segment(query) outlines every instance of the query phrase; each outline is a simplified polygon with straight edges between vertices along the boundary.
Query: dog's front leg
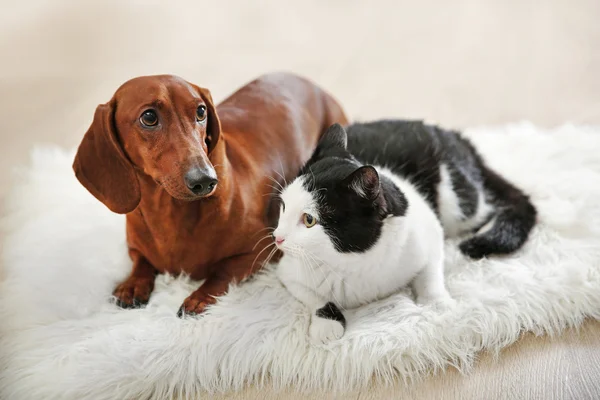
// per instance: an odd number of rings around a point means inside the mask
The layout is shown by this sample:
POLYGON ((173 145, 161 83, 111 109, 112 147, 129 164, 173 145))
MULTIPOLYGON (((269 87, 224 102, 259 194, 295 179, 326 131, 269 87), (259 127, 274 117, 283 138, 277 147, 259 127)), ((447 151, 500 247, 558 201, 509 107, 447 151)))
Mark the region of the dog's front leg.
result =
POLYGON ((248 253, 226 259, 211 268, 214 271, 198 289, 185 299, 178 312, 178 316, 198 314, 203 312, 207 306, 216 303, 216 297, 223 295, 227 292, 230 283, 235 282, 239 282, 246 278, 255 270, 259 269, 262 265, 263 259, 257 259, 257 255, 253 253, 248 253))
POLYGON ((127 279, 116 287, 113 294, 116 298, 117 305, 123 308, 137 308, 147 304, 154 287, 155 278, 157 274, 157 270, 136 250, 130 248, 129 253, 133 263, 132 271, 127 279))

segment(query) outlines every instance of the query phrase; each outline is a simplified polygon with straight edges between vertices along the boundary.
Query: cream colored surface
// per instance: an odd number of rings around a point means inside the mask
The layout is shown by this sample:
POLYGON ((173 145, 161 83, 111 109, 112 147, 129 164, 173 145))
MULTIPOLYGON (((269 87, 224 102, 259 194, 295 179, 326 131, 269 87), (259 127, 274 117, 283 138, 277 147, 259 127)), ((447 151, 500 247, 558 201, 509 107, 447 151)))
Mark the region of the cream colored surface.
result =
MULTIPOLYGON (((600 3, 596 0, 565 1, 459 0, 452 2, 426 0, 422 2, 384 1, 363 2, 346 0, 290 2, 266 1, 259 2, 143 1, 70 1, 31 0, 20 2, 3 1, 0 17, 0 152, 0 198, 10 190, 10 169, 25 162, 32 144, 51 143, 75 147, 90 122, 96 105, 107 101, 120 83, 139 74, 173 73, 210 89, 217 101, 260 73, 276 70, 289 70, 308 76, 334 94, 354 120, 387 117, 423 118, 457 128, 505 123, 526 119, 547 127, 567 122, 600 124, 600 3)), ((486 399, 600 399, 600 322, 587 322, 579 332, 571 331, 556 339, 529 336, 502 352, 497 360, 485 353, 469 377, 450 371, 409 387, 401 383, 389 388, 377 386, 339 398, 486 399)), ((251 389, 224 398, 282 398, 282 393, 251 389)), ((314 399, 335 398, 316 393, 314 399)), ((299 397, 286 392, 286 398, 299 397)))
POLYGON ((213 397, 216 400, 226 400, 258 399, 265 400, 292 399, 325 400, 330 399, 376 400, 383 399, 407 399, 422 400, 453 399, 460 400, 467 399, 490 400, 494 399, 513 400, 517 399, 554 400, 562 399, 577 400, 590 400, 600 398, 600 352, 598 348, 599 340, 600 322, 589 323, 579 332, 572 331, 562 335, 560 339, 541 338, 527 335, 517 344, 510 347, 499 356, 500 360, 496 362, 491 354, 483 355, 474 373, 467 377, 453 370, 410 386, 399 382, 386 388, 374 385, 368 389, 339 395, 321 392, 308 395, 302 395, 291 391, 279 392, 262 390, 254 388, 238 393, 213 397))

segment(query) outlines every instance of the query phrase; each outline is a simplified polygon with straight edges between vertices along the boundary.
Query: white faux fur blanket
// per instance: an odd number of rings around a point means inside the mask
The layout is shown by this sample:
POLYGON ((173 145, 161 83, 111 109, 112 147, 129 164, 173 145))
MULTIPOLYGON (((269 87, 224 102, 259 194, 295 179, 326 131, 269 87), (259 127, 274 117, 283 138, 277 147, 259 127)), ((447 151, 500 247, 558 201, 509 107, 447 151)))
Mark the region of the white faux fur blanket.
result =
POLYGON ((413 303, 409 291, 347 313, 348 330, 342 339, 325 347, 311 346, 306 337, 309 317, 269 272, 235 288, 200 319, 178 319, 175 314, 183 299, 199 284, 160 275, 148 308, 140 310, 122 310, 107 302, 112 290, 131 270, 125 249, 124 217, 111 213, 80 186, 71 172, 72 153, 50 148, 35 150, 31 167, 23 172, 9 199, 3 260, 5 279, 0 288, 0 399, 166 399, 173 395, 192 398, 213 391, 240 389, 250 383, 272 382, 277 388, 288 384, 301 389, 326 388, 345 390, 369 383, 372 378, 410 380, 453 365, 467 372, 479 350, 497 351, 517 340, 522 332, 557 333, 568 326, 578 326, 585 317, 600 318, 600 128, 567 125, 548 132, 526 123, 491 129, 477 129, 467 132, 492 166, 530 194, 541 219, 524 249, 513 256, 472 262, 460 255, 455 243, 447 242, 446 274, 448 290, 459 302, 458 309, 441 314, 413 303))

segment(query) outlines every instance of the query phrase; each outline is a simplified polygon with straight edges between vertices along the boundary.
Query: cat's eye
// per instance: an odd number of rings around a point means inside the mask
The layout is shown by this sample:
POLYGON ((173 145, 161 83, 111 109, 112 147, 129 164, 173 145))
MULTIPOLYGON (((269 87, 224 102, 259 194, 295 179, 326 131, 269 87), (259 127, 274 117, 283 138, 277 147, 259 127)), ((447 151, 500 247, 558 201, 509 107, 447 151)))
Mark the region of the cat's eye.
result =
POLYGON ((311 215, 307 213, 304 213, 303 216, 303 222, 306 227, 309 228, 313 227, 317 222, 316 218, 315 218, 311 215))
POLYGON ((150 109, 144 111, 140 117, 139 119, 141 124, 146 127, 153 127, 157 125, 158 121, 158 117, 155 111, 150 109))
POLYGON ((196 113, 196 118, 198 122, 202 122, 206 119, 207 115, 206 108, 204 105, 201 105, 197 108, 196 113))

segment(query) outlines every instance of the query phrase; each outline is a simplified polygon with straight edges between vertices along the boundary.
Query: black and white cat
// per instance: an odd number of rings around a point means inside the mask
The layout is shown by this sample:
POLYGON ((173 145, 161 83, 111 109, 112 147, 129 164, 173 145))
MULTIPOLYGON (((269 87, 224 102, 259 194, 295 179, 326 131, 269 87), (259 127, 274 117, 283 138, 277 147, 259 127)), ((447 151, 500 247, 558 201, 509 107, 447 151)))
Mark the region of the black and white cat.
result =
POLYGON ((323 343, 342 337, 345 329, 345 317, 340 309, 353 308, 388 296, 411 283, 417 303, 451 307, 454 303, 444 284, 444 236, 471 235, 459 245, 461 251, 472 258, 511 253, 522 246, 535 223, 537 212, 525 194, 488 168, 470 143, 456 132, 448 131, 416 121, 388 120, 350 125, 346 130, 340 125, 332 125, 321 139, 314 154, 295 180, 282 190, 279 223, 273 234, 277 246, 284 253, 275 271, 285 287, 311 311, 309 335, 314 342, 323 343))

